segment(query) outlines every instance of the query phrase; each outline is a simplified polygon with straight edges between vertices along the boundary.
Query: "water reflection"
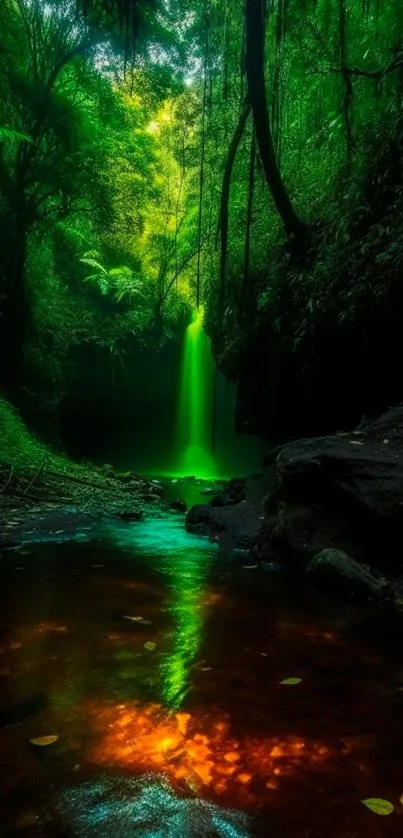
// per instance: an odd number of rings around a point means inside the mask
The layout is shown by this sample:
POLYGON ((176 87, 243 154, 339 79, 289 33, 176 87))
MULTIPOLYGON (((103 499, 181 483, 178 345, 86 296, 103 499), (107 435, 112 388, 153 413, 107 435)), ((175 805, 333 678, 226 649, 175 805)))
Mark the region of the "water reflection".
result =
POLYGON ((160 665, 161 685, 161 697, 166 707, 175 710, 179 709, 189 689, 189 671, 200 649, 202 641, 205 610, 208 605, 207 589, 210 567, 217 554, 217 547, 206 539, 187 534, 184 529, 182 520, 166 518, 147 520, 133 526, 114 530, 113 537, 120 547, 135 549, 136 556, 159 558, 158 571, 163 574, 168 596, 163 608, 172 618, 172 646, 160 665))
POLYGON ((170 553, 164 564, 164 570, 169 576, 168 585, 172 592, 172 598, 167 607, 171 615, 174 626, 172 641, 172 650, 161 666, 162 677, 162 697, 165 704, 173 709, 179 708, 189 688, 189 669, 200 648, 203 632, 206 584, 213 553, 206 551, 202 553, 197 549, 191 548, 170 553))

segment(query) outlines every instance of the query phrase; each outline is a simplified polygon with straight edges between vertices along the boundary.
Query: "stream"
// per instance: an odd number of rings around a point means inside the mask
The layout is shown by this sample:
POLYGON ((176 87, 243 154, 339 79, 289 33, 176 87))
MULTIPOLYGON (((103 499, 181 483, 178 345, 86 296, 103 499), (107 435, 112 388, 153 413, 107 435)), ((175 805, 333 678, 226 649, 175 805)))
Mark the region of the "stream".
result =
POLYGON ((350 838, 400 834, 403 817, 403 713, 403 669, 401 635, 372 604, 340 603, 304 584, 298 576, 273 567, 255 567, 245 554, 222 555, 214 542, 185 534, 182 516, 168 513, 136 523, 102 523, 94 530, 39 543, 26 543, 23 550, 1 557, 0 712, 0 758, 4 776, 0 800, 2 836, 76 836, 80 838, 195 838, 199 836, 301 838, 350 838), (388 818, 372 813, 361 801, 381 797, 393 803, 395 812, 388 818))

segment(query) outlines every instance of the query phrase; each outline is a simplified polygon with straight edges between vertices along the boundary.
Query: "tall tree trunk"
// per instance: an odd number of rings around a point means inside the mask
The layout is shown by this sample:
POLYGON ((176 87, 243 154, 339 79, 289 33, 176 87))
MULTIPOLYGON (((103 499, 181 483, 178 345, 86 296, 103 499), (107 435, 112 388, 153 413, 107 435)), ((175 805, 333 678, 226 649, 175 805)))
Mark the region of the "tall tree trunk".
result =
POLYGON ((2 253, 0 259, 0 269, 1 285, 4 290, 4 298, 0 303, 0 383, 13 398, 18 392, 24 379, 24 354, 29 322, 29 309, 26 290, 25 275, 27 236, 27 232, 22 222, 17 221, 7 242, 3 242, 2 253))
POLYGON ((201 291, 201 257, 202 235, 203 196, 204 184, 205 146, 206 144, 206 113, 208 74, 209 44, 209 38, 207 14, 205 14, 205 43, 204 66, 203 96, 202 107, 201 153, 199 181, 199 206, 198 229, 198 245, 197 268, 197 284, 196 299, 197 309, 200 305, 201 291))
POLYGON ((346 143, 346 154, 348 166, 350 166, 352 157, 352 140, 351 117, 351 104, 353 92, 352 82, 352 78, 351 74, 347 72, 348 62, 346 36, 346 11, 345 0, 339 0, 339 33, 340 63, 344 85, 343 106, 343 112, 345 125, 346 143))
POLYGON ((253 126, 252 133, 250 153, 249 172, 248 195, 246 227, 245 240, 244 261, 243 282, 240 300, 240 307, 242 311, 242 305, 246 297, 249 284, 250 264, 251 240, 252 217, 255 183, 256 140, 255 130, 253 126))
POLYGON ((251 109, 251 105, 248 98, 244 103, 230 145, 227 157, 224 173, 221 194, 220 213, 221 248, 220 271, 220 289, 219 300, 220 310, 222 311, 224 305, 226 293, 227 267, 228 231, 229 223, 229 202, 231 178, 234 163, 237 151, 242 138, 251 109))
POLYGON ((268 112, 264 68, 265 20, 262 0, 246 0, 246 70, 250 100, 252 107, 258 147, 266 179, 275 204, 285 227, 286 232, 289 237, 295 237, 300 235, 305 226, 296 214, 280 173, 274 149, 268 112))

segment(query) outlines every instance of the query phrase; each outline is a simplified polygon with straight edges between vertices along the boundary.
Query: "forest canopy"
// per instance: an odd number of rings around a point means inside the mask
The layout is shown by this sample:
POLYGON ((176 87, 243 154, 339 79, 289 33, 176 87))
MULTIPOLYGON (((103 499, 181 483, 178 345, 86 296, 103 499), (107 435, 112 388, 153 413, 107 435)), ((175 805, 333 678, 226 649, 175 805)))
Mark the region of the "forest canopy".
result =
MULTIPOLYGON (((403 24, 400 0, 202 0, 114 0, 107 1, 4 0, 0 25, 0 229, 1 384, 13 395, 24 385, 44 389, 56 400, 77 374, 76 353, 96 352, 113 379, 117 368, 124 367, 131 342, 168 340, 197 304, 205 305, 206 323, 221 352, 242 336, 246 316, 267 316, 275 333, 288 328, 287 338, 297 339, 284 317, 281 300, 290 292, 303 312, 299 325, 300 337, 308 332, 327 291, 330 255, 343 252, 352 237, 352 225, 372 215, 379 188, 374 162, 391 147, 390 168, 402 138, 403 24)), ((338 303, 337 317, 352 317, 355 293, 338 303)))

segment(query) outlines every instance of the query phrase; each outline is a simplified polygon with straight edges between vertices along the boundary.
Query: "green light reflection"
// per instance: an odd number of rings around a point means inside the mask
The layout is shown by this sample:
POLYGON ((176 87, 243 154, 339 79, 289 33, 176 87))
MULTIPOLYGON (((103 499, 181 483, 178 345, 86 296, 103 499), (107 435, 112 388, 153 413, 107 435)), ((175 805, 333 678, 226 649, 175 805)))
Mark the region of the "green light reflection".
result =
POLYGON ((166 705, 171 709, 179 709, 188 692, 190 668, 199 651, 203 637, 204 607, 203 603, 206 593, 206 582, 214 551, 202 551, 195 548, 189 548, 185 551, 179 551, 171 556, 169 586, 172 591, 172 598, 168 608, 175 626, 173 634, 173 645, 171 653, 166 658, 161 667, 162 697, 166 705))

